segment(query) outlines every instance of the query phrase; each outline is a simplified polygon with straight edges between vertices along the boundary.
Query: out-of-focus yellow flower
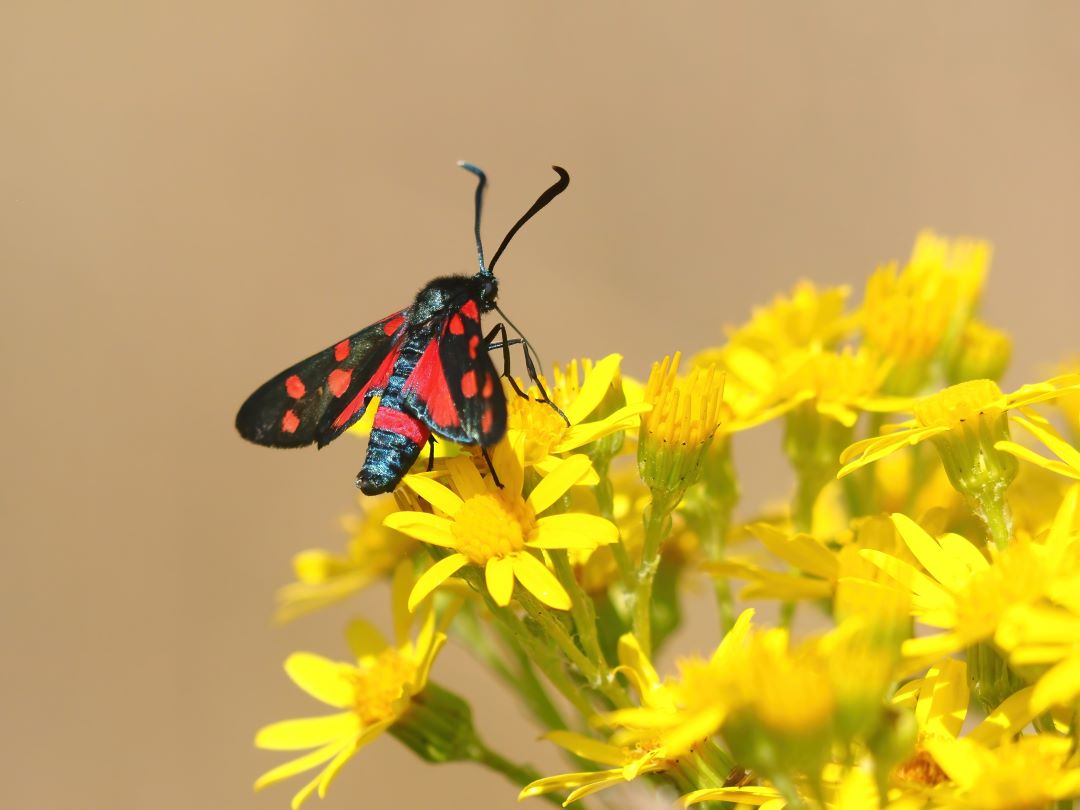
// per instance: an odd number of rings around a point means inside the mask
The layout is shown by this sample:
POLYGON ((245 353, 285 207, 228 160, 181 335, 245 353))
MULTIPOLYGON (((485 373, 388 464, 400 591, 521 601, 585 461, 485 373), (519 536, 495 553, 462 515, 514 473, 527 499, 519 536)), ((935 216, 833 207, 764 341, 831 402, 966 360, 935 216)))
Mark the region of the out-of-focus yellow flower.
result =
POLYGON ((927 748, 950 781, 942 785, 932 794, 936 806, 982 808, 997 810, 1044 807, 1051 802, 1080 796, 1080 770, 1073 761, 1073 740, 1047 733, 1007 741, 996 748, 987 748, 969 737, 956 740, 934 739, 927 741, 927 748))
POLYGON ((620 665, 616 670, 628 679, 639 695, 641 706, 614 711, 598 719, 617 730, 607 743, 567 731, 547 733, 546 738, 581 757, 611 767, 603 770, 568 773, 536 780, 521 791, 519 799, 565 789, 571 790, 566 805, 606 788, 630 781, 645 773, 656 773, 678 768, 680 759, 703 756, 716 757, 724 756, 706 740, 715 731, 723 717, 722 693, 702 688, 715 685, 729 659, 748 632, 752 611, 746 611, 709 661, 688 661, 680 664, 681 679, 663 682, 635 638, 629 633, 620 638, 618 650, 620 665))
POLYGON ((916 393, 928 377, 934 360, 942 355, 950 355, 952 347, 972 313, 982 288, 991 253, 989 245, 983 242, 943 239, 925 230, 917 238, 911 258, 901 273, 894 264, 880 268, 869 280, 862 309, 862 324, 866 346, 895 361, 886 389, 890 394, 909 395, 916 393))
POLYGON ((893 514, 892 519, 909 550, 919 562, 923 570, 884 552, 867 549, 859 553, 889 576, 893 586, 911 594, 913 615, 924 624, 943 629, 948 632, 911 639, 903 644, 903 652, 916 668, 982 641, 992 638, 1006 611, 1013 605, 1035 603, 1076 570, 1080 539, 1065 525, 1069 525, 1076 508, 1075 501, 1063 505, 1061 519, 1040 543, 1020 537, 1003 551, 990 549, 990 561, 978 547, 955 533, 935 538, 903 514, 893 514))
POLYGON ((720 423, 722 397, 724 388, 724 374, 714 367, 695 367, 684 379, 677 376, 680 354, 676 353, 673 359, 666 357, 661 363, 654 363, 644 394, 645 401, 652 407, 642 421, 638 447, 638 464, 642 479, 654 494, 662 493, 673 507, 681 498, 686 489, 698 479, 704 459, 720 423))
POLYGON ((394 501, 405 501, 406 493, 395 493, 393 497, 358 497, 360 514, 347 517, 342 523, 350 535, 345 554, 337 554, 319 549, 300 551, 292 560, 296 581, 278 589, 275 621, 286 622, 339 601, 392 573, 401 560, 409 558, 420 546, 415 540, 382 525, 384 517, 402 507, 394 501))
POLYGON ((316 790, 321 798, 343 766, 360 750, 401 719, 410 709, 413 698, 424 690, 433 661, 446 640, 446 635, 436 629, 435 614, 429 603, 419 618, 420 630, 415 642, 409 636, 413 618, 406 605, 412 584, 409 563, 400 564, 393 583, 393 608, 395 640, 392 646, 375 627, 359 619, 350 625, 346 635, 357 663, 338 662, 310 653, 293 653, 285 662, 286 673, 301 690, 341 712, 330 715, 282 721, 260 729, 254 744, 263 749, 289 751, 315 749, 264 774, 254 783, 257 790, 320 766, 322 771, 296 794, 291 802, 294 810, 316 790))
POLYGON ((1012 341, 1008 334, 1000 330, 992 328, 978 320, 972 319, 965 325, 957 346, 946 368, 946 379, 950 385, 972 380, 981 379, 999 380, 1009 365, 1012 352, 1012 341))
POLYGON ((524 498, 522 490, 524 482, 524 436, 519 434, 513 444, 506 438, 492 451, 492 463, 503 483, 501 490, 490 478, 481 478, 474 465, 466 459, 449 459, 447 463, 454 490, 424 475, 406 475, 404 483, 442 514, 408 511, 397 512, 385 518, 385 525, 431 545, 452 550, 418 579, 408 603, 413 607, 465 565, 473 565, 483 569, 488 591, 498 605, 509 605, 516 581, 543 603, 560 610, 570 609, 570 596, 538 555, 545 549, 589 549, 618 540, 616 526, 599 516, 584 514, 561 514, 537 517, 555 503, 592 468, 584 455, 567 457, 524 498))
MULTIPOLYGON (((621 355, 611 354, 594 364, 588 359, 571 361, 566 367, 554 366, 553 386, 542 380, 551 399, 566 415, 570 425, 548 404, 538 401, 541 395, 536 385, 528 389, 529 399, 522 399, 505 383, 508 406, 508 432, 512 442, 520 433, 524 438, 524 465, 545 475, 558 466, 564 454, 582 448, 608 436, 638 428, 642 414, 650 409, 649 403, 626 404, 594 421, 587 420, 609 396, 613 388, 621 386, 620 367, 621 355)), ((580 483, 595 484, 597 480, 595 472, 580 483)))
POLYGON ((843 312, 851 288, 844 286, 819 289, 811 282, 803 280, 797 283, 789 296, 778 295, 769 307, 755 307, 750 322, 737 329, 729 330, 729 343, 747 347, 772 360, 777 360, 795 351, 832 348, 850 332, 855 322, 843 312))

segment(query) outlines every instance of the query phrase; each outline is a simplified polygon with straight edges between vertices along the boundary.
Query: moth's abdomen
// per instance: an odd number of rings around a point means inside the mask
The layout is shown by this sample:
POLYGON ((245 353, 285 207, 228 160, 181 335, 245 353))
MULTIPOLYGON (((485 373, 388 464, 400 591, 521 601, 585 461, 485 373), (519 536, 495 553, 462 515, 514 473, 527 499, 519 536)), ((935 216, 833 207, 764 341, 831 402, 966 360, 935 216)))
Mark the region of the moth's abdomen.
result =
POLYGON ((424 445, 431 436, 430 431, 416 418, 384 404, 380 404, 370 436, 365 462, 355 483, 365 495, 372 495, 392 491, 417 459, 424 445))

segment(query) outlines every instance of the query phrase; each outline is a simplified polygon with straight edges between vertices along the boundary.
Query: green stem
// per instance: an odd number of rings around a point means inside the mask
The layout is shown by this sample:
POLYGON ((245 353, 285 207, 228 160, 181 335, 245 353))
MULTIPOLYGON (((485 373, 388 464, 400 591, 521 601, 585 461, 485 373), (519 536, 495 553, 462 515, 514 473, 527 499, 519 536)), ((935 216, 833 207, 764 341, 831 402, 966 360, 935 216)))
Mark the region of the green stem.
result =
POLYGON ((1005 488, 996 488, 988 487, 975 498, 977 515, 986 525, 990 539, 999 550, 1004 550, 1008 545, 1011 534, 1011 515, 1005 496, 1005 488))
MULTIPOLYGON (((792 527, 795 532, 808 534, 812 531, 814 506, 828 479, 817 470, 799 471, 797 486, 792 511, 792 527)), ((788 630, 792 627, 798 603, 794 601, 786 601, 781 604, 780 615, 780 625, 788 630)))
POLYGON ((617 707, 626 707, 630 705, 629 698, 609 670, 602 655, 598 660, 594 661, 582 652, 561 622, 541 603, 531 594, 523 590, 518 593, 518 601, 528 614, 540 627, 550 641, 554 642, 582 676, 590 688, 602 694, 617 707))
POLYGON ((592 599, 581 587, 575 575, 566 550, 557 549, 548 551, 558 579, 571 597, 571 614, 585 653, 598 663, 606 663, 599 641, 595 609, 592 599))
POLYGON ((633 632, 642 650, 647 657, 651 657, 651 601, 653 582, 659 565, 660 547, 663 539, 670 531, 672 505, 658 496, 654 490, 652 501, 644 512, 644 542, 641 562, 638 569, 636 586, 632 595, 633 632))
MULTIPOLYGON (((479 739, 475 739, 467 750, 467 758, 475 762, 500 773, 520 788, 540 778, 540 774, 531 767, 510 761, 490 749, 479 739)), ((560 807, 563 802, 554 794, 543 794, 537 797, 542 798, 560 807)))

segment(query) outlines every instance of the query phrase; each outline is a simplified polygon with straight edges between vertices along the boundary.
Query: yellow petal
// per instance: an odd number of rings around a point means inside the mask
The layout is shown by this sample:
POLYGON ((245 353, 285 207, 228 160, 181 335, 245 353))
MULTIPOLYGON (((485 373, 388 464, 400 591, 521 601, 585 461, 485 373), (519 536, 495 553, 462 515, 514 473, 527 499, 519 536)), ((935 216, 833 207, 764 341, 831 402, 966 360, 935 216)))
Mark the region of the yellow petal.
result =
POLYGON ((524 478, 523 463, 526 438, 523 432, 516 430, 507 431, 506 437, 490 453, 492 464, 507 494, 521 494, 524 478))
POLYGON ((451 532, 451 523, 447 518, 422 512, 408 511, 391 513, 383 521, 384 525, 423 542, 442 547, 453 547, 454 543, 451 532))
POLYGON ((948 427, 924 427, 899 430, 891 434, 857 442, 849 447, 841 454, 840 461, 845 464, 837 474, 837 478, 841 478, 860 468, 889 455, 907 445, 914 445, 937 434, 949 431, 948 427), (847 462, 856 456, 855 460, 847 462))
POLYGON ((591 469, 591 463, 588 457, 582 454, 577 454, 565 459, 539 482, 530 494, 527 501, 537 515, 541 513, 557 501, 591 469))
POLYGON ((1080 469, 1075 469, 1059 461, 1048 459, 1036 452, 1028 448, 1011 441, 1003 440, 995 443, 994 448, 1006 452, 1020 459, 1036 465, 1051 472, 1076 480, 1080 480, 1080 469))
MULTIPOLYGON (((356 741, 356 743, 341 751, 326 767, 322 772, 318 781, 318 794, 320 798, 325 798, 327 790, 342 768, 357 752, 361 746, 360 741, 356 741)), ((369 736, 369 740, 374 738, 369 736)))
POLYGON ((622 359, 621 355, 612 353, 598 361, 587 375, 575 399, 564 410, 571 425, 576 425, 585 420, 596 408, 604 398, 613 382, 618 371, 622 359))
POLYGON ((494 601, 501 607, 507 606, 510 602, 513 590, 514 580, 514 565, 512 557, 490 558, 485 565, 485 577, 487 588, 494 601))
POLYGON ((757 523, 750 526, 750 530, 769 551, 803 571, 831 580, 836 580, 838 565, 837 557, 814 538, 805 534, 800 534, 790 537, 773 527, 763 523, 757 523))
POLYGON ((922 683, 915 711, 918 727, 929 733, 954 737, 958 736, 966 716, 970 698, 967 680, 967 668, 964 662, 948 659, 930 668, 922 683))
POLYGON ((456 489, 462 499, 466 500, 485 493, 489 490, 476 467, 472 457, 462 456, 447 461, 447 468, 456 489))
POLYGON ((409 611, 415 611, 417 606, 433 591, 461 568, 470 561, 464 554, 454 553, 438 561, 417 580, 410 594, 408 605, 409 611))
POLYGON ((633 671, 647 689, 651 689, 660 683, 659 676, 648 657, 641 648, 639 642, 632 633, 625 633, 619 638, 617 652, 620 665, 633 671))
POLYGON ((1019 733, 1043 710, 1034 708, 1032 698, 1035 688, 1027 687, 1015 693, 1004 701, 970 732, 968 738, 986 747, 995 747, 1004 743, 1010 738, 1019 733))
POLYGON ((1032 700, 1032 708, 1036 715, 1054 706, 1067 706, 1073 704, 1080 693, 1080 651, 1063 660, 1043 675, 1035 685, 1032 700))
MULTIPOLYGON (((542 476, 547 476, 553 471, 563 462, 562 458, 550 454, 531 465, 542 476)), ((600 480, 598 475, 591 465, 582 478, 576 482, 575 486, 596 486, 600 480)))
POLYGON ((579 786, 583 784, 590 784, 598 779, 603 780, 608 779, 611 774, 619 774, 617 781, 621 781, 621 770, 597 772, 576 772, 541 778, 525 786, 520 792, 518 797, 519 801, 551 792, 557 790, 562 790, 579 786))
POLYGON ((362 619, 354 619, 346 629, 346 639, 352 652, 358 660, 370 656, 376 656, 388 647, 388 643, 382 633, 370 623, 362 619))
POLYGON ((403 646, 408 640, 413 618, 412 614, 408 607, 408 601, 413 583, 413 562, 409 559, 404 559, 398 565, 395 570, 392 583, 392 596, 391 603, 395 642, 398 647, 403 646))
POLYGON ((930 603, 940 605, 953 605, 953 598, 946 590, 913 566, 901 560, 874 549, 861 549, 859 554, 884 572, 891 578, 912 593, 923 597, 930 603))
POLYGON ((545 604, 556 609, 567 610, 571 607, 571 599, 563 587, 545 565, 526 552, 516 554, 512 557, 514 574, 524 587, 545 604))
POLYGON ((267 786, 284 780, 298 774, 316 767, 332 759, 349 742, 337 741, 307 754, 284 763, 261 775, 254 784, 254 789, 258 791, 267 786))
POLYGON ((601 420, 573 425, 565 430, 559 441, 550 449, 554 453, 563 453, 591 443, 603 437, 622 431, 635 430, 639 428, 641 415, 651 410, 652 406, 648 403, 640 403, 636 405, 623 407, 601 420))
POLYGON ((616 746, 596 740, 575 732, 562 730, 556 730, 546 733, 543 738, 556 744, 582 758, 603 764, 620 767, 625 763, 627 756, 622 749, 616 746))
POLYGON ((350 707, 354 700, 352 681, 352 674, 356 669, 350 665, 333 661, 322 656, 311 653, 300 652, 292 654, 286 659, 284 667, 291 680, 301 689, 316 699, 338 708, 350 707))
POLYGON ((680 797, 679 802, 684 808, 705 801, 719 801, 752 806, 762 805, 769 801, 777 799, 780 795, 776 790, 766 787, 746 786, 737 788, 710 788, 693 791, 680 797))
POLYGON ((969 571, 944 552, 940 544, 910 518, 900 513, 894 513, 891 518, 904 542, 930 575, 950 590, 956 591, 970 579, 969 571))
POLYGON ((324 746, 333 741, 351 739, 359 730, 359 719, 353 712, 348 711, 332 715, 293 719, 277 722, 261 728, 256 734, 255 743, 256 747, 269 750, 300 750, 324 746))
POLYGON ((418 475, 406 475, 402 481, 419 496, 437 509, 451 517, 457 514, 463 503, 462 499, 447 487, 430 478, 418 475))
POLYGON ((608 520, 592 515, 572 513, 571 514, 553 515, 541 518, 537 521, 535 535, 527 542, 528 546, 539 548, 577 548, 588 549, 618 541, 618 528, 608 520))
POLYGON ((596 774, 597 778, 570 793, 564 803, 565 806, 612 786, 625 782, 621 770, 612 772, 600 772, 596 774))

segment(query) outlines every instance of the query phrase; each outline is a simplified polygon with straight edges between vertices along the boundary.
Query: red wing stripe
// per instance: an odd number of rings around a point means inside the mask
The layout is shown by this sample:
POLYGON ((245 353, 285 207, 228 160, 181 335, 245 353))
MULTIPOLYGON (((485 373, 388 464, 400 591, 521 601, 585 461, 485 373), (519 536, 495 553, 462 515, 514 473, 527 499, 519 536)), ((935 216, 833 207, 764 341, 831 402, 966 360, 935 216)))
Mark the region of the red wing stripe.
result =
POLYGON ((474 321, 479 321, 480 318, 477 303, 473 300, 469 299, 461 308, 459 312, 474 321))
POLYGON ((385 387, 400 350, 395 349, 388 354, 373 375, 341 413, 335 419, 332 424, 334 428, 341 428, 358 412, 364 407, 366 398, 369 392, 379 392, 385 387))
POLYGON ((406 381, 404 388, 405 392, 415 392, 419 399, 426 406, 428 415, 436 425, 444 429, 460 427, 460 418, 451 396, 439 356, 439 340, 432 340, 427 347, 406 381))

